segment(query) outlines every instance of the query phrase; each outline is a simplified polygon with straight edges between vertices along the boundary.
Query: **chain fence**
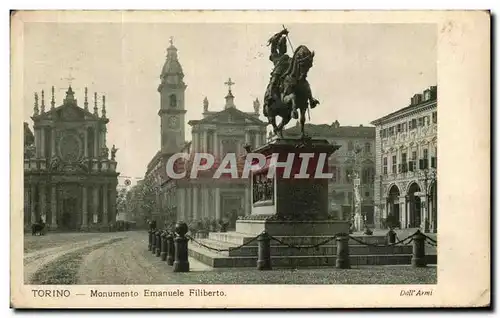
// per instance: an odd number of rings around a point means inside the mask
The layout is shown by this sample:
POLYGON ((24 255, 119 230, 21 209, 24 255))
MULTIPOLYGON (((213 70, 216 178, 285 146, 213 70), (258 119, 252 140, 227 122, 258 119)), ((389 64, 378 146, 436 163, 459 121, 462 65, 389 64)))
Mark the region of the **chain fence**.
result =
MULTIPOLYGON (((425 239, 425 243, 431 246, 436 247, 437 245, 437 241, 426 235, 418 231, 403 239, 399 239, 396 234, 396 240, 394 243, 378 244, 365 242, 357 237, 345 234, 337 234, 322 241, 316 244, 310 245, 296 245, 287 243, 280 239, 276 237, 272 236, 268 234, 269 239, 289 248, 298 249, 298 250, 305 249, 318 249, 323 245, 327 244, 333 241, 338 237, 343 236, 348 236, 348 238, 362 245, 374 247, 390 247, 398 245, 403 245, 407 246, 413 242, 416 235, 420 233, 425 239)), ((195 243, 200 246, 215 252, 227 252, 240 249, 250 244, 259 238, 263 234, 259 234, 251 239, 245 243, 235 247, 221 248, 216 248, 203 243, 197 240, 191 236, 187 235, 186 236, 189 240, 195 243)))

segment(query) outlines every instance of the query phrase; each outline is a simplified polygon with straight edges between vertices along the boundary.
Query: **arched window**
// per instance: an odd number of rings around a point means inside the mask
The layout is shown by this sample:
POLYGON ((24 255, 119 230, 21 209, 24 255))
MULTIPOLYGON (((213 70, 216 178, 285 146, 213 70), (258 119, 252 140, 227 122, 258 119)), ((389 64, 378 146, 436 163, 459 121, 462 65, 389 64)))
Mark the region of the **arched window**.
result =
POLYGON ((176 107, 177 105, 177 100, 175 94, 171 94, 169 97, 170 107, 176 107))

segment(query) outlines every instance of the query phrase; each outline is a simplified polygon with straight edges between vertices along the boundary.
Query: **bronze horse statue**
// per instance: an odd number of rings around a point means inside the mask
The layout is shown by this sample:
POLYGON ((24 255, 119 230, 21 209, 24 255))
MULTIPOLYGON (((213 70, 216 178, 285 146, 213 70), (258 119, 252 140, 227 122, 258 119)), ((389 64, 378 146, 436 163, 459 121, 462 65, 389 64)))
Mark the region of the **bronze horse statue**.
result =
POLYGON ((314 51, 310 51, 306 46, 301 45, 296 48, 287 70, 283 74, 280 79, 279 86, 279 90, 281 94, 280 99, 274 101, 268 106, 267 117, 269 122, 273 127, 274 132, 279 138, 283 138, 283 129, 288 124, 292 117, 298 119, 299 115, 297 109, 300 113, 300 119, 301 135, 303 139, 307 137, 304 130, 305 122, 305 115, 308 107, 315 108, 320 102, 312 96, 310 85, 306 79, 309 70, 313 65, 314 51), (282 120, 278 126, 276 123, 276 116, 280 116, 282 120))

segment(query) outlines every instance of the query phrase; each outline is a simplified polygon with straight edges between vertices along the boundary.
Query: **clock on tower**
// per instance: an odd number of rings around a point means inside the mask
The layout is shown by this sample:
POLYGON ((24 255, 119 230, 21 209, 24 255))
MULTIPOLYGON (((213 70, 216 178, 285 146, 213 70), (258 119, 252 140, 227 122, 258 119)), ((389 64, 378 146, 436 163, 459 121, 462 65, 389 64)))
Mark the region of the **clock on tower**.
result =
POLYGON ((179 121, 178 117, 174 115, 175 116, 170 116, 168 120, 168 124, 170 129, 175 129, 175 130, 179 128, 179 121))

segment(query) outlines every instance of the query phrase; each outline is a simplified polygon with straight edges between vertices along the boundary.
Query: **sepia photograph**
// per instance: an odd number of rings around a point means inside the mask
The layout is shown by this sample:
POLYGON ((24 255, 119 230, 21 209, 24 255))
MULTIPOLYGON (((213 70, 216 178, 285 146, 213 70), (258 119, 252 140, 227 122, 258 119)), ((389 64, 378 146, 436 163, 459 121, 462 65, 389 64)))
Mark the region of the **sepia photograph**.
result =
MULTIPOLYGON (((18 208, 11 211, 11 237, 16 239, 20 251, 10 259, 25 289, 18 297, 19 305, 56 298, 105 302, 114 299, 135 307, 142 301, 188 299, 237 297, 236 285, 265 285, 330 286, 396 286, 393 300, 419 297, 432 300, 448 267, 441 244, 454 244, 447 227, 455 211, 445 207, 437 189, 454 182, 448 166, 450 156, 437 160, 452 144, 441 140, 451 136, 441 130, 442 121, 453 121, 453 109, 441 110, 441 93, 439 45, 444 30, 440 22, 422 19, 409 23, 387 12, 373 21, 362 15, 330 20, 305 13, 303 22, 288 13, 265 12, 260 23, 250 11, 239 20, 226 12, 171 13, 167 12, 140 12, 29 12, 17 11, 11 15, 13 43, 17 63, 13 62, 13 101, 12 160, 19 168, 12 178, 16 177, 18 208)), ((489 22, 489 15, 472 14, 469 18, 489 22)), ((474 212, 488 220, 489 206, 474 212)), ((479 117, 474 121, 489 125, 489 117, 479 117)), ((489 259, 489 245, 481 245, 489 259)), ((490 105, 481 104, 483 114, 490 105)))

